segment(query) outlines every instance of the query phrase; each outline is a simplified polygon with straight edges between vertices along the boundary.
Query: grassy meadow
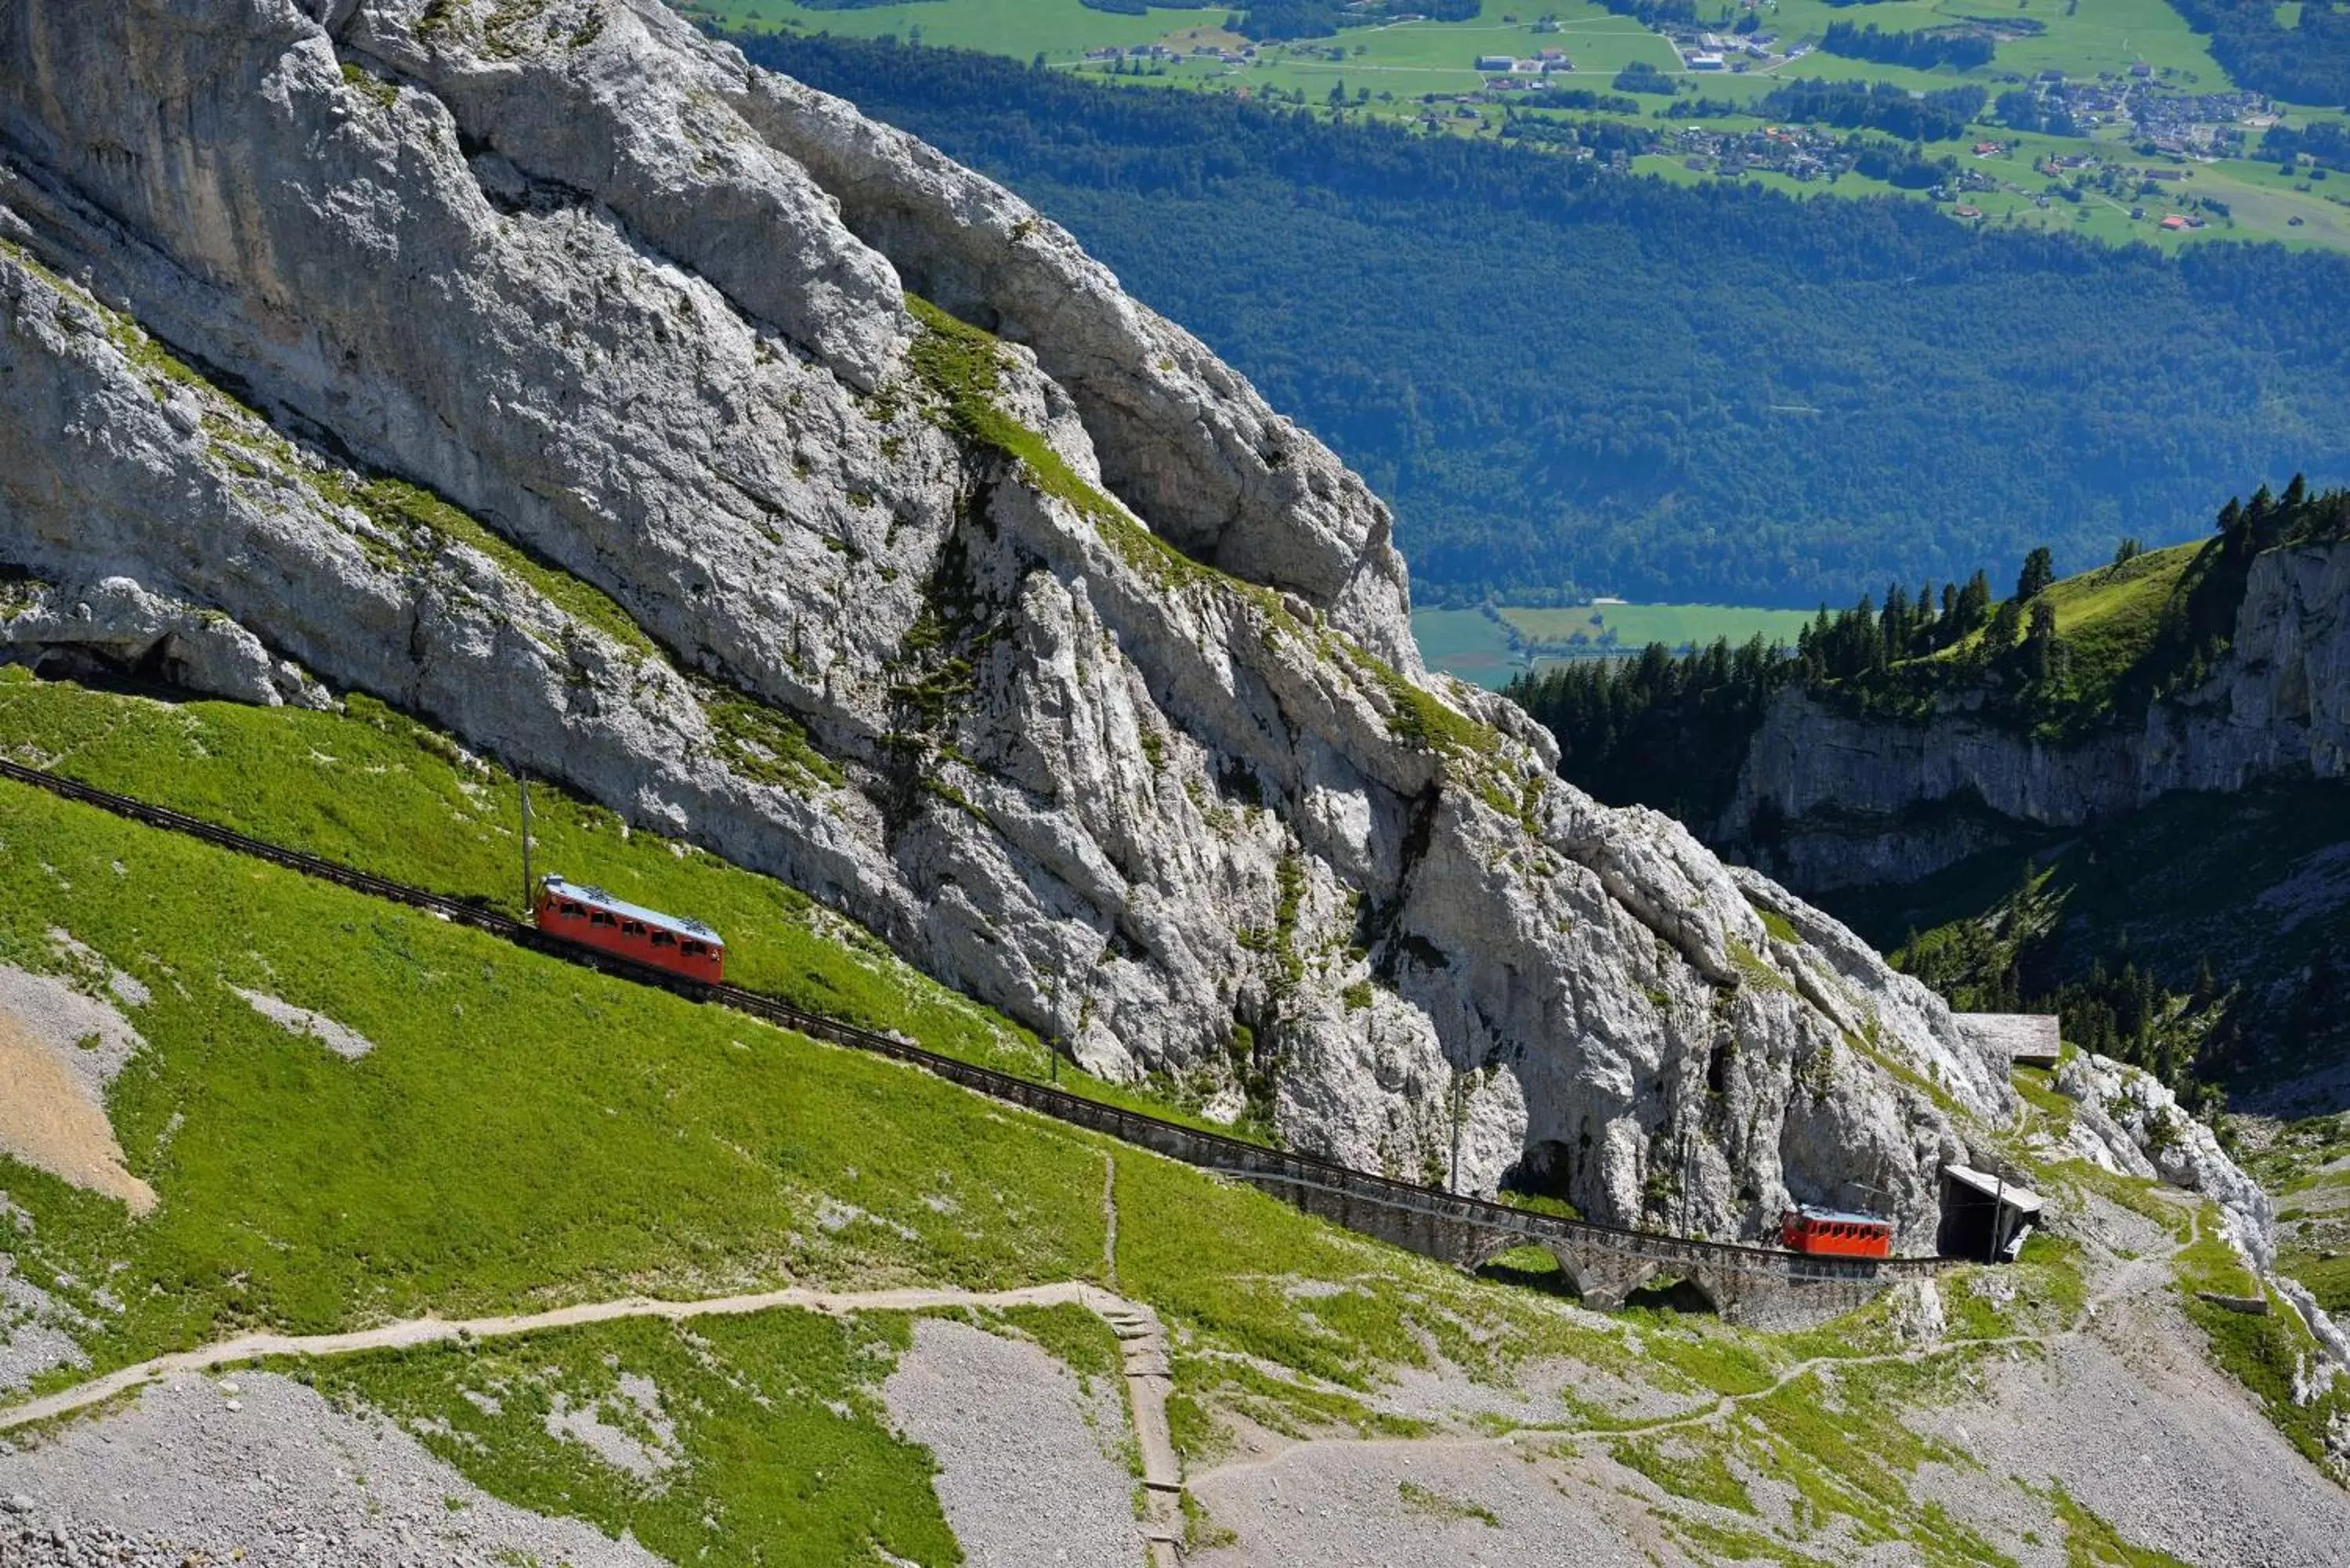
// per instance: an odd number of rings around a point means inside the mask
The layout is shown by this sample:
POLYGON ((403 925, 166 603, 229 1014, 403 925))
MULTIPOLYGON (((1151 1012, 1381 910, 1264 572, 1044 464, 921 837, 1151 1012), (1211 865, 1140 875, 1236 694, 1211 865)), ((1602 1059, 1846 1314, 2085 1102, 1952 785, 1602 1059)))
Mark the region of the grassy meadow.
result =
MULTIPOLYGON (((172 704, 34 680, 0 668, 0 753, 362 870, 522 916, 519 784, 497 766, 464 753, 446 737, 359 695, 338 715, 201 701, 172 704)), ((1191 1121, 1180 1095, 1108 1084, 1052 1057, 1032 1031, 940 985, 894 956, 880 940, 792 888, 684 844, 629 830, 613 813, 540 781, 532 787, 534 870, 604 887, 628 900, 703 919, 727 939, 729 980, 802 1007, 879 1031, 900 1033, 942 1053, 1028 1077, 1052 1076, 1073 1093, 1191 1121)))

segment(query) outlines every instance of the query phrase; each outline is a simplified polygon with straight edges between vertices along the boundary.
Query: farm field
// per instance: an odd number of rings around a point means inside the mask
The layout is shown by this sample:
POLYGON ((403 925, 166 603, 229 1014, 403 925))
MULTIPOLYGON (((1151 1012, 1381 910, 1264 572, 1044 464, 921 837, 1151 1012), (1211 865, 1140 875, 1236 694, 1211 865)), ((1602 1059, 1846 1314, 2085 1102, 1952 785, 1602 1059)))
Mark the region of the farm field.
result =
POLYGON ((1500 689, 1520 674, 1572 658, 1636 654, 1654 641, 1676 648, 1726 638, 1735 646, 1757 635, 1791 643, 1812 615, 1805 611, 1717 606, 1600 604, 1561 607, 1502 607, 1492 615, 1482 609, 1421 609, 1412 615, 1413 630, 1424 660, 1430 666, 1490 689, 1500 689), (1525 644, 1543 644, 1545 657, 1528 658, 1525 644))
POLYGON ((1551 645, 1585 638, 1596 652, 1611 639, 1613 649, 1635 652, 1654 641, 1675 648, 1728 639, 1734 646, 1758 636, 1792 644, 1803 627, 1813 618, 1811 611, 1700 605, 1638 605, 1601 603, 1556 608, 1503 608, 1501 617, 1530 642, 1551 645))
MULTIPOLYGON (((2041 26, 2043 33, 2002 42, 1992 64, 1969 71, 1916 69, 1808 50, 1794 58, 1703 73, 1686 70, 1673 45, 1657 31, 1584 0, 1533 7, 1510 0, 1486 0, 1477 18, 1454 24, 1420 20, 1347 30, 1336 37, 1261 45, 1248 65, 1188 57, 1195 44, 1238 49, 1247 41, 1222 30, 1222 12, 1158 7, 1138 16, 1095 10, 1076 0, 908 0, 847 10, 810 9, 796 0, 694 0, 681 8, 722 26, 880 36, 1030 58, 1127 84, 1288 98, 1319 109, 1341 88, 1356 113, 1398 119, 1420 117, 1425 94, 1447 98, 1478 90, 1488 78, 1472 65, 1478 55, 1565 50, 1574 66, 1550 78, 1555 85, 1606 92, 1625 66, 1644 63, 1679 81, 1682 96, 1749 106, 1788 79, 1885 82, 1918 91, 1975 84, 1992 95, 2044 69, 2083 79, 2147 65, 2163 86, 2195 94, 2227 90, 2231 85, 2208 47, 2167 0, 2023 0, 2012 14, 1960 0, 1885 0, 1861 18, 1887 31, 1918 31, 1989 16, 2041 26), (1163 43, 1182 57, 1116 77, 1087 50, 1163 43)), ((2162 231, 2159 221, 2180 203, 2088 192, 2081 202, 2039 200, 2051 182, 2032 167, 2042 157, 2085 153, 2138 161, 2126 125, 2073 138, 2014 134, 1985 119, 1957 140, 1926 146, 1926 157, 1947 156, 1977 134, 2009 142, 2015 151, 1988 171, 2022 190, 1963 192, 1957 202, 1982 214, 1958 221, 2073 233, 2107 244, 2149 243, 2168 251, 2220 240, 2270 239, 2297 247, 2350 251, 2350 194, 2339 199, 2303 171, 2290 178, 2258 161, 2190 162, 2178 193, 2225 203, 2198 230, 2162 231)), ((1765 171, 1729 175, 1687 169, 1678 155, 1637 157, 1631 170, 1687 184, 1733 177, 1800 194, 1919 196, 1858 174, 1805 183, 1765 171)), ((1858 14, 1824 0, 1766 0, 1761 31, 1796 44, 1858 14)), ((1502 129, 1500 106, 1485 102, 1445 118, 1445 133, 1492 136, 1502 129)), ((1753 130, 1760 119, 1736 114, 1679 119, 1676 126, 1753 130)), ((2330 111, 2297 108, 2288 123, 2338 118, 2330 111)), ((1659 118, 1665 99, 1642 98, 1643 118, 1659 118)))
POLYGON ((1526 668, 1520 655, 1512 647, 1501 625, 1480 609, 1424 609, 1414 611, 1411 621, 1415 639, 1426 664, 1489 689, 1500 689, 1526 668))

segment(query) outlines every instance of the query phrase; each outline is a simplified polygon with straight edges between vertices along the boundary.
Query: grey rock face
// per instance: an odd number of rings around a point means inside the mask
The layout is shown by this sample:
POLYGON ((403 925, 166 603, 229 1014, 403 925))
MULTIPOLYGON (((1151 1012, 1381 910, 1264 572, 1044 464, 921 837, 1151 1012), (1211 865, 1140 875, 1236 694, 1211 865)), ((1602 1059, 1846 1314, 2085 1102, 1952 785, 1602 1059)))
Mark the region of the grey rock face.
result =
POLYGON ((183 5, 4 0, 0 51, 0 561, 50 583, 7 636, 44 654, 76 642, 135 662, 169 640, 186 680, 256 701, 309 700, 309 679, 376 695, 625 814, 806 888, 947 981, 1010 1012, 1104 1074, 1156 1075, 1223 1116, 1254 1107, 1296 1145, 1472 1190, 1540 1175, 1594 1217, 1752 1237, 1793 1197, 1887 1203, 1914 1246, 1933 1234, 1938 1163, 1964 1154, 1962 1119, 2007 1116, 2005 1077, 1962 1044, 1941 1005, 1773 883, 1730 871, 1666 818, 1605 809, 1551 776, 1548 741, 1510 705, 1419 670, 1385 511, 1336 461, 1008 194, 839 103, 748 68, 650 0, 183 5), (909 307, 898 279, 1013 341, 991 345, 909 307))
POLYGON ((2171 1091, 2142 1070, 2095 1054, 2067 1059, 2055 1073, 2055 1089, 2078 1104, 2071 1139, 2081 1155, 2104 1168, 2124 1174, 2156 1178, 2211 1198, 2223 1210, 2228 1238, 2259 1272, 2266 1273, 2274 1263, 2274 1211, 2269 1195, 2221 1149, 2211 1129, 2181 1108, 2171 1091))
POLYGON ((2350 774, 2350 548, 2335 545, 2273 551, 2253 562, 2230 650, 2201 688, 2152 707, 2142 727, 2069 747, 2039 742, 1953 710, 1923 725, 1847 718, 1794 691, 1775 701, 1751 746, 1718 842, 1750 845, 1758 818, 1775 814, 1784 826, 1757 855, 1773 873, 1810 889, 1915 878, 1996 843, 2001 822, 2071 827, 2131 811, 2171 792, 2238 790, 2258 778, 2287 774, 2328 779, 2350 774), (1918 818, 1918 807, 1960 807, 1918 818))
POLYGON ((129 578, 117 576, 79 589, 40 585, 0 619, 0 657, 37 667, 55 659, 73 668, 73 655, 94 655, 104 668, 151 671, 166 683, 262 706, 329 707, 331 697, 290 660, 273 659, 256 636, 219 612, 160 598, 129 578))

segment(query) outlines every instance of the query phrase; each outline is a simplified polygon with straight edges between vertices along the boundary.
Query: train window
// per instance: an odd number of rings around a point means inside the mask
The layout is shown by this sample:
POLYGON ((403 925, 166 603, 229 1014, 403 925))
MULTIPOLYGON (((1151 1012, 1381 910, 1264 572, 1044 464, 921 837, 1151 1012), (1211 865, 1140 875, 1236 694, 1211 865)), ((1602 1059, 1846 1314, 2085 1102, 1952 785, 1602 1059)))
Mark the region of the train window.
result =
POLYGON ((623 920, 621 924, 622 934, 641 936, 645 934, 646 929, 642 922, 632 920, 623 920))
POLYGON ((682 942, 681 949, 681 953, 688 956, 700 956, 706 950, 704 944, 698 940, 688 939, 682 942))
POLYGON ((560 912, 567 916, 577 917, 586 912, 584 906, 577 902, 566 900, 560 904, 560 912))
POLYGON ((602 910, 593 910, 589 917, 591 925, 609 927, 617 923, 614 916, 602 910))
POLYGON ((651 942, 658 947, 672 947, 677 945, 677 939, 668 931, 657 929, 651 933, 651 942))

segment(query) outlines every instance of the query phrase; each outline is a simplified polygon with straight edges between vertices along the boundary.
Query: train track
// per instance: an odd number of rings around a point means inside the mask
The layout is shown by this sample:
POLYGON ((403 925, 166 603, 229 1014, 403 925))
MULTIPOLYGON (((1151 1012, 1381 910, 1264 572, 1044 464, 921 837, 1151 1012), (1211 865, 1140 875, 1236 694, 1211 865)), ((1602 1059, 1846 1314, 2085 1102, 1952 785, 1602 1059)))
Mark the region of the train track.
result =
POLYGON ((1207 1168, 1274 1187, 1335 1194, 1432 1220, 1513 1232, 1536 1244, 1554 1240, 1600 1247, 1620 1255, 1802 1282, 1885 1281, 1931 1274, 1953 1261, 1935 1258, 1848 1259, 1823 1257, 1744 1244, 1689 1239, 1546 1215, 1399 1180, 1311 1156, 1263 1146, 1081 1096, 1060 1088, 934 1053, 899 1037, 863 1028, 736 985, 700 981, 557 938, 480 903, 442 896, 232 831, 213 822, 0 758, 0 778, 477 929, 530 950, 699 1002, 718 1004, 833 1044, 889 1057, 977 1092, 1207 1168))

